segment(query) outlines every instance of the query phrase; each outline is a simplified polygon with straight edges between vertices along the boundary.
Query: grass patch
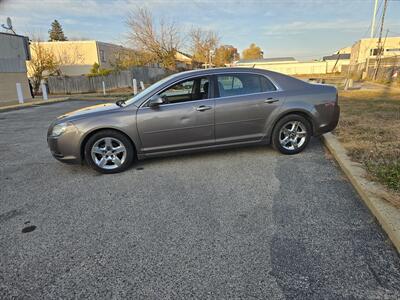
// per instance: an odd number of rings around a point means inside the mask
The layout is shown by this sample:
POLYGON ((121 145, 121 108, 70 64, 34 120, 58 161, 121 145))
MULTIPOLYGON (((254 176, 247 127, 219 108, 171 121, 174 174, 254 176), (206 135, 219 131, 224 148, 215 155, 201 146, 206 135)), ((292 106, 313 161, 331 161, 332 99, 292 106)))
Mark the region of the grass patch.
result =
POLYGON ((391 91, 389 88, 377 91, 359 90, 339 92, 339 101, 341 108, 341 116, 338 127, 334 132, 347 150, 350 157, 354 160, 363 164, 368 172, 372 179, 377 181, 386 186, 393 195, 396 204, 400 204, 400 93, 391 91))
POLYGON ((400 160, 393 162, 389 162, 385 164, 378 164, 371 162, 366 162, 367 170, 370 172, 382 182, 384 182, 388 187, 397 191, 399 191, 400 189, 400 160))

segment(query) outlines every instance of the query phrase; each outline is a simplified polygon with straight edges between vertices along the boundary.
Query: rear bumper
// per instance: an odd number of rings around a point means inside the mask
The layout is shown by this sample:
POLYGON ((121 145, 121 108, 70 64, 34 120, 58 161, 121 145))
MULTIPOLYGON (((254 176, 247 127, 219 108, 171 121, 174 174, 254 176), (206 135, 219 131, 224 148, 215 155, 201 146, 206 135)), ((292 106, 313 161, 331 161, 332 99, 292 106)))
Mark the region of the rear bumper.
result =
POLYGON ((318 136, 328 132, 332 131, 336 128, 339 121, 340 113, 340 107, 337 105, 335 105, 328 121, 321 124, 316 128, 314 128, 314 136, 318 136))

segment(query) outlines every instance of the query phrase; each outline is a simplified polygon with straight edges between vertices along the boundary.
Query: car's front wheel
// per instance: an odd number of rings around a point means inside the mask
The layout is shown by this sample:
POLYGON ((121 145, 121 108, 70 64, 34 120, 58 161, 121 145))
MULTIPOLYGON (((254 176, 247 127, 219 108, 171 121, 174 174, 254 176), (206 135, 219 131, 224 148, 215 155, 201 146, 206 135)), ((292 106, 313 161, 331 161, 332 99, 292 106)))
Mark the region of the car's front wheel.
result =
POLYGON ((272 141, 274 148, 278 150, 284 154, 296 154, 304 150, 310 140, 311 136, 311 126, 309 122, 302 116, 294 114, 286 116, 279 120, 275 127, 273 132, 272 141))
POLYGON ((90 137, 85 145, 84 151, 85 153, 85 159, 89 166, 90 166, 97 171, 108 174, 113 173, 117 173, 126 170, 132 163, 134 159, 134 148, 130 140, 122 133, 112 130, 103 130, 94 134, 90 137))

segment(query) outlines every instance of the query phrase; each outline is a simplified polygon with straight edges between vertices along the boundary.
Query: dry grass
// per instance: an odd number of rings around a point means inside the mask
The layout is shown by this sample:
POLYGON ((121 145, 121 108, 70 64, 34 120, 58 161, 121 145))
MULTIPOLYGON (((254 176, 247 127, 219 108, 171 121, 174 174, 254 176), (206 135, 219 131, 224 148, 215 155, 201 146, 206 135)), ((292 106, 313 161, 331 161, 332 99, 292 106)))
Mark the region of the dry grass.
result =
POLYGON ((361 90, 353 91, 342 91, 339 93, 341 110, 341 118, 335 133, 346 149, 352 159, 363 164, 369 173, 372 179, 382 183, 387 187, 393 199, 388 199, 396 205, 400 205, 400 93, 388 90, 366 91, 361 90))

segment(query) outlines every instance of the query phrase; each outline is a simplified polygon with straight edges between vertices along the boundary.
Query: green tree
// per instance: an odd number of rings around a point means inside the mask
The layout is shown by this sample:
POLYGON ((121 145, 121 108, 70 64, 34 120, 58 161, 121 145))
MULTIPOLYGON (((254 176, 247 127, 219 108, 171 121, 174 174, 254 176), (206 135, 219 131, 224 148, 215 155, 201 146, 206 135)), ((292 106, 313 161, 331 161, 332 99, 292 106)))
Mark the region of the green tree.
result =
POLYGON ((98 74, 99 72, 100 67, 98 63, 96 62, 95 62, 92 67, 90 71, 91 74, 98 74))
POLYGON ((237 49, 230 45, 223 45, 219 47, 218 47, 215 52, 215 57, 214 62, 216 66, 223 67, 227 65, 234 63, 232 62, 239 59, 239 54, 237 53, 237 49))
POLYGON ((263 53, 260 47, 253 43, 252 43, 249 48, 245 49, 242 53, 242 58, 245 59, 259 59, 263 57, 263 53))
POLYGON ((100 66, 99 64, 95 62, 92 66, 92 67, 88 76, 106 76, 113 72, 111 71, 113 70, 107 69, 100 68, 100 66))
POLYGON ((56 20, 54 20, 51 24, 51 29, 48 31, 49 35, 49 42, 56 41, 67 41, 67 37, 64 34, 61 24, 56 20))

